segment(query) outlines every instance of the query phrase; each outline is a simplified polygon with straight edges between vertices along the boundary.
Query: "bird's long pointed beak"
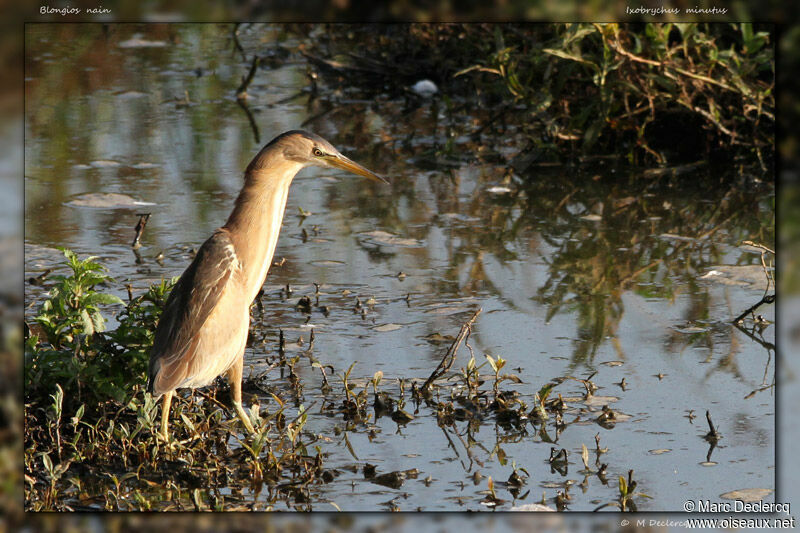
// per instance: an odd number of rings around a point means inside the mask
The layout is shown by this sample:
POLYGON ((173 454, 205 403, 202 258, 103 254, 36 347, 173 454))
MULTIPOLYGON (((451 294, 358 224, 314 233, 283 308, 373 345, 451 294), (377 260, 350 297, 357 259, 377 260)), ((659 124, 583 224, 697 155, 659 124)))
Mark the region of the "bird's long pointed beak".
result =
POLYGON ((354 174, 362 176, 374 181, 386 184, 390 183, 386 179, 371 171, 359 164, 340 154, 335 155, 337 156, 332 157, 328 160, 330 165, 347 171, 354 174))

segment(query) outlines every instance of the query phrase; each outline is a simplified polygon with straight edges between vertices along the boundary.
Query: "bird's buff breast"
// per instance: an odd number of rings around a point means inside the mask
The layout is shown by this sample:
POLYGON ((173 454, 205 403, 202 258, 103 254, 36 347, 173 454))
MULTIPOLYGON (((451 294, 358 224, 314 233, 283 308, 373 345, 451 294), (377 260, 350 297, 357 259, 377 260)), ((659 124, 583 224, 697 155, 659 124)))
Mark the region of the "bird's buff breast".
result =
POLYGON ((232 290, 230 286, 223 294, 218 305, 210 315, 199 333, 196 355, 189 369, 187 380, 182 386, 195 388, 210 384, 217 376, 224 374, 243 353, 248 335, 249 329, 249 302, 245 301, 240 290, 232 290))

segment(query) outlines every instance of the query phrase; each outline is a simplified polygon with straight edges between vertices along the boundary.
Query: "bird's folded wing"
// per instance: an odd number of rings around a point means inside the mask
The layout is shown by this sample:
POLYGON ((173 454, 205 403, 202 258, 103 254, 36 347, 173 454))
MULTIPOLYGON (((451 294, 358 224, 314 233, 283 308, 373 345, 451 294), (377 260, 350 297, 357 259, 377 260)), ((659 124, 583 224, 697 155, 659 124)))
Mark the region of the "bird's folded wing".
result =
POLYGON ((190 378, 187 374, 196 355, 200 330, 219 301, 234 272, 240 267, 228 231, 221 227, 202 245, 193 261, 172 289, 157 327, 150 359, 148 390, 157 394, 174 389, 190 378))

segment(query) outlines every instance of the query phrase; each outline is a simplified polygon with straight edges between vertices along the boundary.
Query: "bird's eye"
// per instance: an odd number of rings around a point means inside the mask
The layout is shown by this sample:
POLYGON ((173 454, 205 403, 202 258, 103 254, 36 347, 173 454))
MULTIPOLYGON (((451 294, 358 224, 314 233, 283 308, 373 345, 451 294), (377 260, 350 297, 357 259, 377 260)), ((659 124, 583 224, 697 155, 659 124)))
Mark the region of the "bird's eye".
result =
POLYGON ((321 157, 323 156, 323 152, 318 148, 315 147, 312 152, 312 154, 316 157, 321 157))

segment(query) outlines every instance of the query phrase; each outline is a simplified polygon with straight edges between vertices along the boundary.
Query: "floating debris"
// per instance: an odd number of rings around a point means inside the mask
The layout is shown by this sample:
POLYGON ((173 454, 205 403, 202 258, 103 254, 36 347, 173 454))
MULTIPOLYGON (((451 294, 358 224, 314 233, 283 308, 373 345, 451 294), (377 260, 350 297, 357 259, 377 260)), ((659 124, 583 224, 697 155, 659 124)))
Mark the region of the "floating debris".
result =
POLYGON ((519 512, 556 512, 556 509, 553 508, 546 505, 535 503, 525 504, 511 507, 510 511, 519 512))
POLYGON ((448 343, 452 343, 455 339, 455 337, 451 335, 442 335, 441 333, 435 332, 424 337, 425 340, 433 344, 448 343))
MULTIPOLYGON (((710 267, 708 271, 698 278, 703 280, 726 285, 749 286, 763 291, 769 282, 763 265, 720 265, 710 267)), ((767 267, 767 272, 772 272, 772 268, 767 267)))
POLYGON ((392 323, 389 323, 371 328, 376 331, 382 332, 386 332, 395 331, 401 329, 403 326, 399 324, 392 323))
POLYGON ((673 449, 661 448, 663 449, 659 449, 649 450, 650 455, 660 455, 671 452, 672 450, 673 449))
POLYGON ((754 502, 761 502, 768 496, 774 492, 772 489, 762 488, 748 488, 746 489, 740 489, 721 494, 719 498, 733 500, 738 500, 749 503, 754 502))
POLYGON ((360 234, 362 244, 397 246, 410 247, 419 247, 423 245, 419 240, 408 238, 403 238, 381 230, 372 231, 360 234))
POLYGON ((661 240, 673 240, 687 242, 696 242, 697 239, 690 237, 666 233, 664 233, 658 236, 661 240))
POLYGON ((411 88, 412 91, 418 95, 427 98, 432 96, 438 92, 438 88, 436 84, 432 81, 428 79, 424 79, 415 83, 411 88))
POLYGON ((427 313, 439 315, 449 315, 468 312, 472 311, 472 307, 466 306, 434 306, 431 308, 425 310, 424 312, 427 313))
POLYGON ((77 207, 102 208, 126 208, 146 206, 152 206, 157 204, 137 200, 130 196, 116 193, 88 193, 77 196, 65 204, 67 205, 77 207))
POLYGON ((587 406, 592 407, 601 406, 606 406, 610 403, 619 401, 620 397, 612 396, 593 395, 586 398, 575 398, 565 397, 564 400, 575 403, 583 403, 587 406))
POLYGON ((95 168, 113 168, 121 166, 121 163, 113 160, 96 160, 89 163, 89 166, 95 168))
POLYGON ((136 37, 118 43, 118 47, 126 49, 143 48, 158 48, 167 46, 167 42, 163 41, 155 40, 148 40, 136 37))
POLYGON ((125 99, 129 99, 144 98, 149 96, 148 94, 143 92, 137 91, 123 91, 115 94, 118 98, 125 99))
POLYGON ((379 475, 373 475, 375 476, 368 479, 373 483, 391 488, 398 489, 403 485, 406 479, 416 479, 420 472, 415 468, 403 471, 397 471, 379 475))
POLYGON ((703 327, 692 325, 688 325, 684 327, 672 327, 673 330, 679 333, 688 334, 704 333, 710 331, 710 327, 703 327))

